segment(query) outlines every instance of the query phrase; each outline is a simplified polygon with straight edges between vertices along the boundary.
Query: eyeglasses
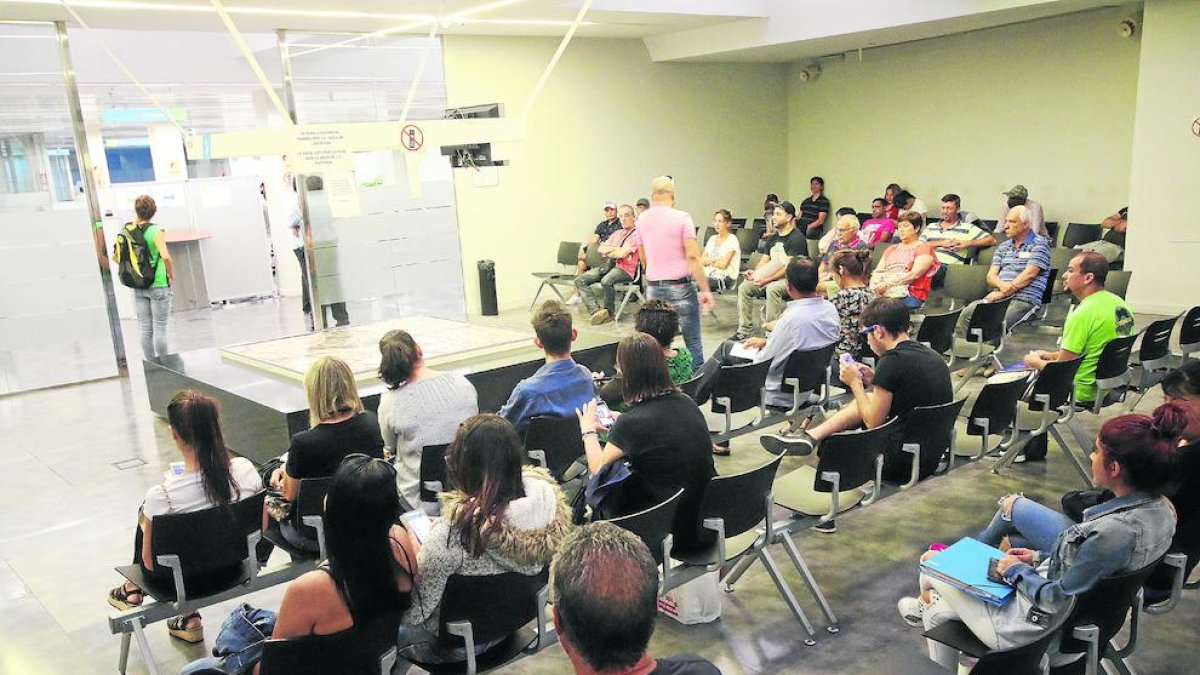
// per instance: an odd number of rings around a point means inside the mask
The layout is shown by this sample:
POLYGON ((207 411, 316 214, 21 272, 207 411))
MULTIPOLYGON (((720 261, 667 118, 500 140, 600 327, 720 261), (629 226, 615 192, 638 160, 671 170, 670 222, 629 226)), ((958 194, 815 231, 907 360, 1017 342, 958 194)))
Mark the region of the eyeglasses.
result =
POLYGON ((878 325, 874 324, 872 325, 863 327, 859 329, 859 334, 865 336, 871 334, 878 325))

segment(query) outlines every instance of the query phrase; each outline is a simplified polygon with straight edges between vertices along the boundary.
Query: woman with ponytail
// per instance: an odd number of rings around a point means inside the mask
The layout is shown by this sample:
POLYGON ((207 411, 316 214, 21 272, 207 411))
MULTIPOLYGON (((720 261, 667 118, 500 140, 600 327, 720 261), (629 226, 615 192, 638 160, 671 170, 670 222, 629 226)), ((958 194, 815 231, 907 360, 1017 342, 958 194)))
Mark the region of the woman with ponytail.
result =
MULTIPOLYGON (((553 477, 545 469, 525 465, 522 445, 513 427, 505 418, 492 414, 479 414, 464 421, 447 451, 447 478, 457 489, 441 494, 442 510, 417 553, 418 574, 412 605, 404 617, 399 642, 404 654, 424 662, 465 660, 464 650, 442 644, 438 635, 438 610, 450 575, 483 576, 514 572, 532 576, 541 573, 570 529, 570 513, 562 493, 553 477)), ((477 654, 493 644, 476 644, 477 654)))
MULTIPOLYGON (((996 569, 1017 592, 1010 601, 998 607, 968 595, 936 579, 921 577, 922 597, 900 599, 900 614, 911 626, 923 622, 927 630, 950 620, 962 620, 990 649, 1007 649, 1034 638, 1044 629, 1044 618, 1061 610, 1069 598, 1086 592, 1102 579, 1142 569, 1166 554, 1175 530, 1175 514, 1163 494, 1173 479, 1180 437, 1189 424, 1188 411, 1179 403, 1167 402, 1148 415, 1127 413, 1103 423, 1091 454, 1092 484, 1110 490, 1115 497, 1085 510, 1080 523, 1020 495, 1002 497, 997 514, 977 539, 1007 549, 996 569)), ((936 642, 929 641, 930 659, 954 670, 958 652, 936 642)), ((925 553, 923 560, 937 553, 925 553)))
POLYGON ((826 268, 837 290, 829 299, 837 309, 840 322, 840 337, 836 352, 838 356, 849 353, 857 358, 866 340, 861 336, 860 317, 867 305, 875 298, 875 293, 866 285, 870 275, 871 251, 865 247, 857 250, 843 249, 831 254, 828 258, 826 268))
MULTIPOLYGON (((151 543, 153 519, 159 515, 194 512, 217 506, 225 506, 257 493, 262 487, 261 479, 252 463, 245 458, 233 457, 224 442, 220 426, 218 402, 195 390, 180 391, 170 402, 167 411, 171 436, 183 460, 173 464, 162 482, 147 491, 139 515, 135 538, 133 562, 142 566, 146 577, 164 585, 173 585, 173 577, 154 566, 151 543)), ((199 613, 171 618, 167 623, 171 635, 189 642, 202 642, 203 634, 199 613)), ((127 582, 109 592, 109 603, 118 609, 126 610, 142 605, 144 594, 135 584, 127 582)))
POLYGON ((473 384, 459 373, 442 373, 429 368, 425 363, 422 350, 406 330, 391 330, 383 336, 379 344, 381 359, 378 374, 388 389, 381 394, 378 410, 379 425, 385 445, 384 456, 394 458, 397 474, 398 489, 407 506, 421 508, 431 515, 437 515, 440 507, 435 502, 420 502, 419 475, 421 451, 424 446, 447 444, 451 442, 459 425, 467 418, 478 413, 477 393, 473 384))

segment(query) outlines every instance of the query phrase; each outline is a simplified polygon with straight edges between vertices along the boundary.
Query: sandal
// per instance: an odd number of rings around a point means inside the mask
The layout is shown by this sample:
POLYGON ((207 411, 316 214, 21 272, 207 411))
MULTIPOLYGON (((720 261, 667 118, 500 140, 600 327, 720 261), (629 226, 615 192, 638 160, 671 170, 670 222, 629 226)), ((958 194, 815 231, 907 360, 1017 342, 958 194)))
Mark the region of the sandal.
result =
POLYGON ((714 443, 713 446, 712 451, 715 456, 726 457, 731 456, 731 450, 728 443, 722 444, 714 443))
POLYGON ((111 590, 108 597, 109 604, 118 609, 125 611, 141 606, 145 596, 144 592, 138 587, 130 582, 126 582, 121 585, 111 590), (137 596, 136 601, 131 596, 137 596))
POLYGON ((198 612, 194 612, 187 615, 178 615, 167 620, 166 624, 168 629, 168 633, 173 637, 192 644, 203 642, 203 626, 201 622, 201 617, 198 612), (195 626, 189 629, 189 625, 195 626))

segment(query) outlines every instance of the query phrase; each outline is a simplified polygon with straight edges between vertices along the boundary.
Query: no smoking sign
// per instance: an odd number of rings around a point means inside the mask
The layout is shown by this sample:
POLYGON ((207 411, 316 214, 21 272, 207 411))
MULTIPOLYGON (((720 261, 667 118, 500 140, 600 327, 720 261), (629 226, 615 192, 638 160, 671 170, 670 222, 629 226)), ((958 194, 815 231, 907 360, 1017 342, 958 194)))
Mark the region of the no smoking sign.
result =
POLYGON ((423 133, 420 128, 414 125, 406 125, 401 130, 400 134, 402 147, 406 150, 412 152, 418 151, 422 148, 424 140, 423 133))

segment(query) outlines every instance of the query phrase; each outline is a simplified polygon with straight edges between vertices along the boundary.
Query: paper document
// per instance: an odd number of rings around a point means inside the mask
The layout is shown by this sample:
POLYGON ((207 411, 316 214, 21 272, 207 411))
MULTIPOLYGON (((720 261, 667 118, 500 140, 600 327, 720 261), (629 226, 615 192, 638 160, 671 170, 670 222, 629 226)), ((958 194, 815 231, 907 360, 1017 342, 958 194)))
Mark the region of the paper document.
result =
POLYGON ((733 346, 729 353, 730 357, 736 357, 753 361, 757 359, 762 350, 758 348, 747 348, 744 344, 739 342, 733 346))

